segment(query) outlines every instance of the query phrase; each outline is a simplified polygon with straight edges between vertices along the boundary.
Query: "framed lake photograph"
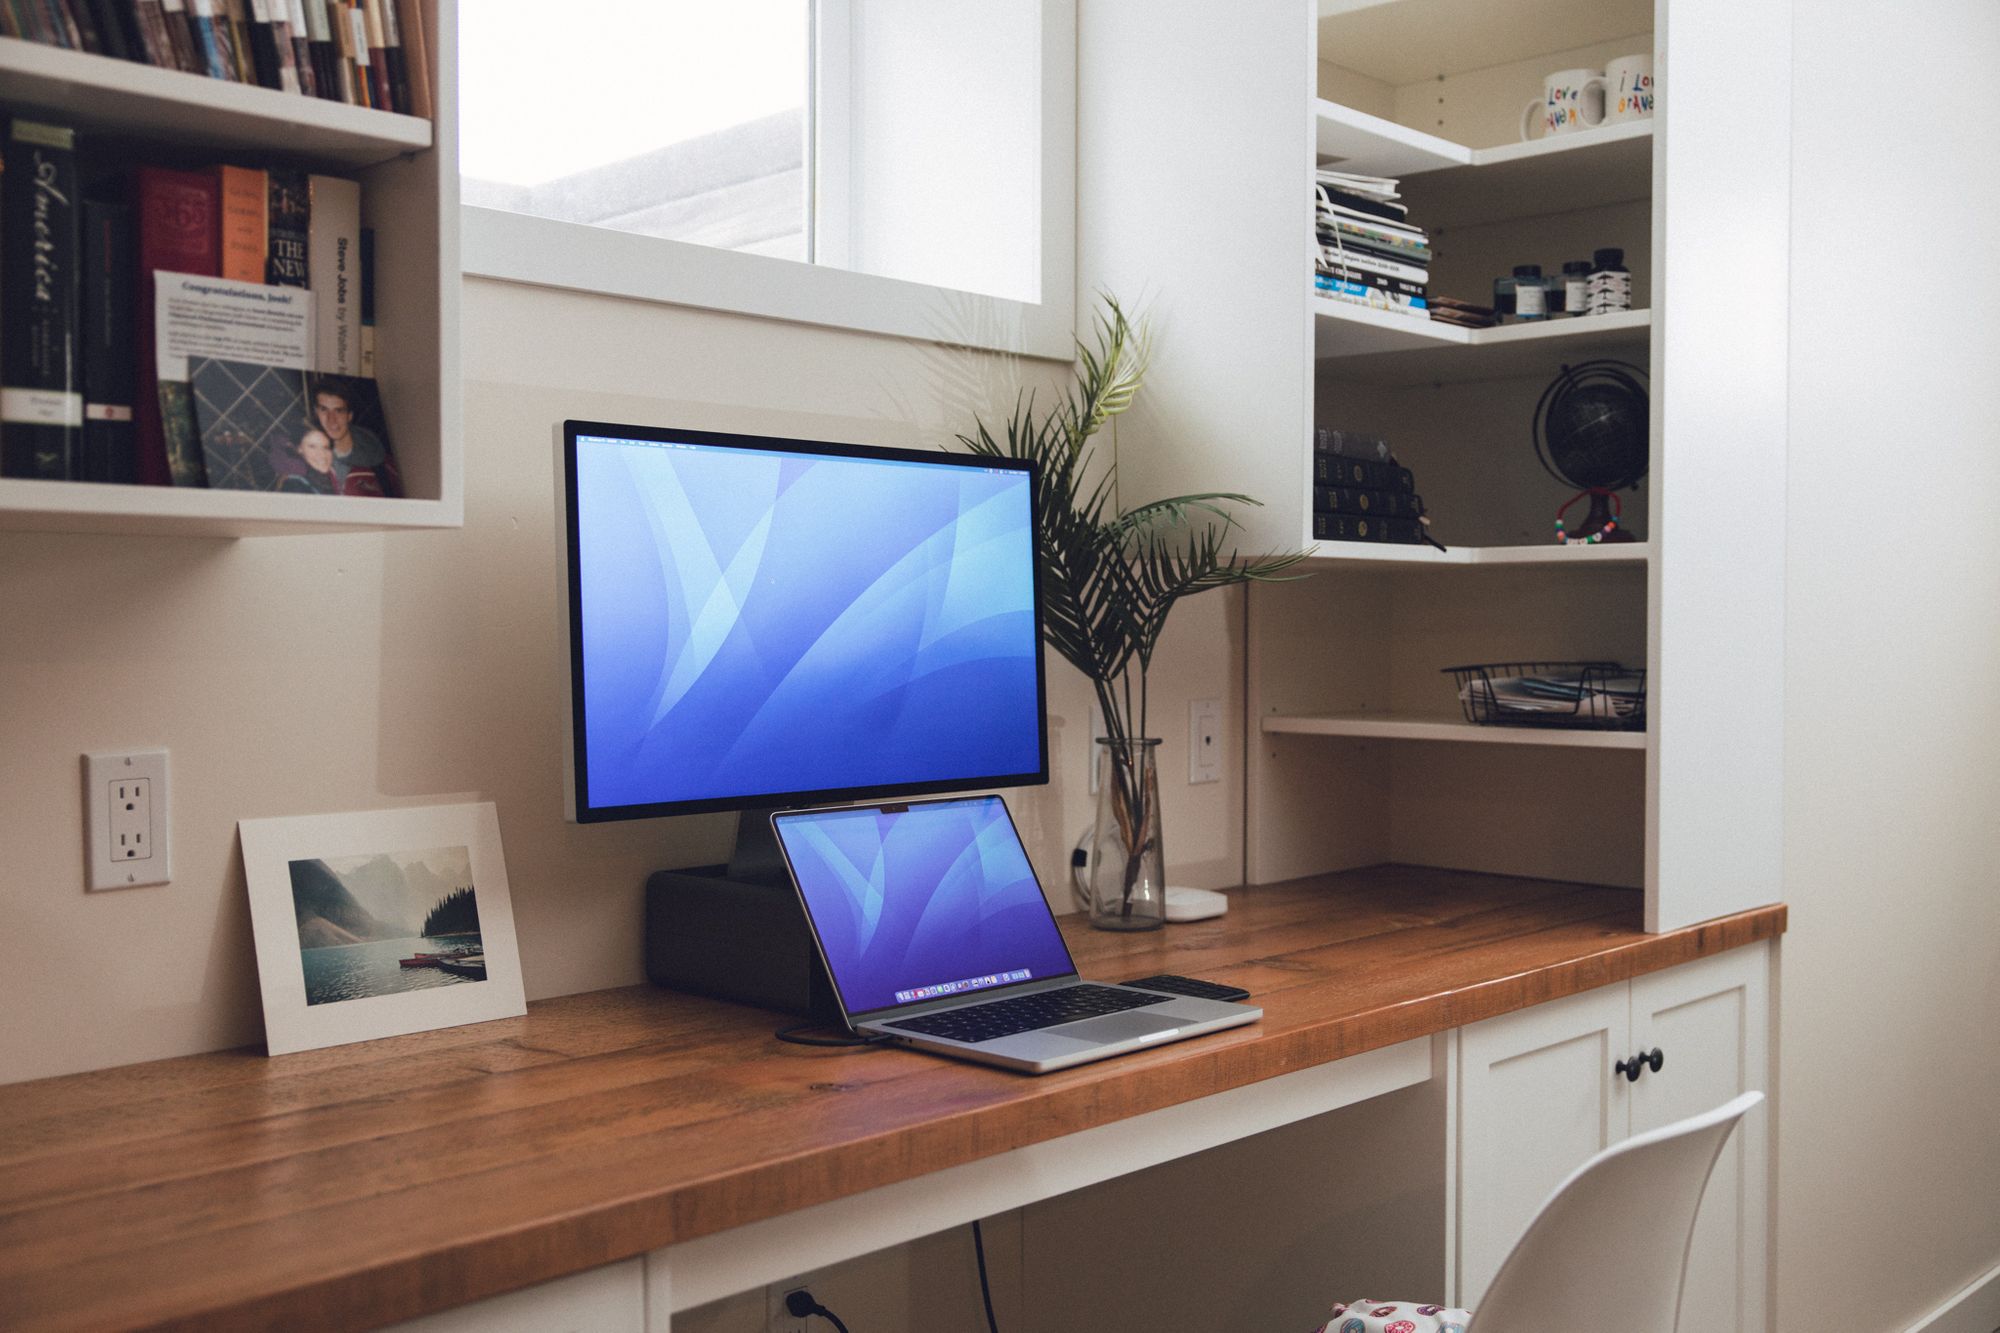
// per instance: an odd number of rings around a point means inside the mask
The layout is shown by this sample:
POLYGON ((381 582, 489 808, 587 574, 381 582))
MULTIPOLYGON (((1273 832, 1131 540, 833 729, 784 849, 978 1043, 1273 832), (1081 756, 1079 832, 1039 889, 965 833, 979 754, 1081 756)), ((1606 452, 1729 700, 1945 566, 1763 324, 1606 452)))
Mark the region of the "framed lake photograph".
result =
POLYGON ((495 806, 484 803, 239 821, 270 1055, 520 1015, 525 1004, 495 806))

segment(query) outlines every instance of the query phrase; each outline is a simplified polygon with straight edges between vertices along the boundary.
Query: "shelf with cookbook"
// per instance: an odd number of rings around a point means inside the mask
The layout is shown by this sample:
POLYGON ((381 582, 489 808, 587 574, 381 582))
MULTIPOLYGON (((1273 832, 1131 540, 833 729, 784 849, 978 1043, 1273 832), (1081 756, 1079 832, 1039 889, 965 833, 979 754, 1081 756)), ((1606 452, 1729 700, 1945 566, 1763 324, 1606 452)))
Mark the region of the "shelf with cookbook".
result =
POLYGON ((1306 577, 1246 592, 1246 873, 1254 884, 1382 861, 1603 883, 1643 895, 1649 930, 1774 899, 1778 848, 1766 818, 1778 755, 1782 547, 1765 539, 1782 507, 1789 103, 1760 72, 1789 39, 1782 16, 1701 0, 1318 0, 1155 21, 1098 8, 1080 12, 1079 69, 1091 134, 1080 140, 1080 287, 1157 296, 1148 412, 1121 424, 1120 481, 1126 503, 1201 490, 1255 496, 1233 536, 1244 551, 1307 550, 1306 577), (1645 674, 1644 726, 1570 732, 1471 724, 1461 710, 1481 700, 1445 669, 1477 663, 1614 664, 1645 674), (1644 409, 1618 413, 1616 455, 1642 472, 1598 496, 1544 469, 1535 439, 1542 398, 1564 375, 1606 360, 1638 388, 1644 409), (1658 109, 1604 126, 1522 122, 1611 69, 1661 71, 1658 109), (1517 264, 1553 277, 1586 260, 1602 304, 1486 316, 1517 264), (1322 252, 1327 211, 1314 188, 1326 167, 1362 182, 1386 208, 1335 228, 1362 253, 1322 252), (1722 853, 1751 818, 1759 831, 1745 859, 1722 853), (1730 36, 1747 14, 1756 46, 1730 36), (1424 311, 1388 308, 1420 292, 1424 311))
MULTIPOLYGON (((405 0, 398 83, 319 96, 251 82, 275 49, 260 33, 256 67, 245 44, 240 80, 0 36, 0 105, 10 126, 28 123, 33 142, 6 141, 8 173, 29 154, 74 181, 76 294, 69 431, 55 406, 24 428, 18 398, 0 423, 0 531, 237 536, 458 527, 463 516, 458 343, 459 289, 454 0, 405 0), (123 383, 106 387, 107 367, 129 366, 123 383), (384 106, 352 105, 341 97, 369 96, 384 106)), ((0 280, 0 357, 17 312, 12 287, 0 280)), ((92 3, 99 19, 147 6, 92 3)), ((330 68, 300 40, 296 52, 324 76, 330 68)), ((10 361, 10 392, 24 370, 10 361)))

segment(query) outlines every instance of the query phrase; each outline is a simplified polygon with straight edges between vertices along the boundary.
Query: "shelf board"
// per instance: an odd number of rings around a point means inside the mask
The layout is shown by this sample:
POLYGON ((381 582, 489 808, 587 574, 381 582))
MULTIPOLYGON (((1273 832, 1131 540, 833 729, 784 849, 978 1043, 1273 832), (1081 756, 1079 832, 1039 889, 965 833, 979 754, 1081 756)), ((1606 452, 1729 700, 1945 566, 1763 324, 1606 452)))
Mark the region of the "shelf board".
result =
POLYGON ((0 478, 0 530, 108 534, 230 537, 459 526, 462 520, 458 505, 438 500, 295 495, 260 492, 0 478))
POLYGON ((1651 328, 1651 311, 1640 310, 1472 330, 1353 305, 1316 295, 1311 299, 1315 318, 1315 355, 1320 362, 1339 361, 1331 372, 1353 381, 1397 385, 1483 380, 1547 374, 1559 365, 1606 356, 1622 356, 1644 362, 1651 328))
POLYGON ((1315 141, 1317 158, 1343 171, 1401 179, 1423 173, 1471 165, 1473 158, 1472 150, 1452 142, 1325 99, 1315 99, 1315 141))
POLYGON ((1475 725, 1458 718, 1413 717, 1376 714, 1335 714, 1331 715, 1272 715, 1262 718, 1262 731, 1267 734, 1293 734, 1419 741, 1433 741, 1643 751, 1648 743, 1645 732, 1475 725))
POLYGON ((1402 86, 1536 58, 1556 50, 1570 50, 1651 31, 1654 19, 1652 0, 1539 0, 1501 5, 1448 0, 1316 0, 1318 58, 1393 86, 1402 86))
POLYGON ((1654 120, 1644 119, 1520 143, 1470 150, 1471 166, 1461 170, 1436 170, 1417 175, 1402 194, 1414 222, 1436 233, 1460 227, 1651 198, 1654 120))
POLYGON ((1337 169, 1398 179, 1411 223, 1436 234, 1449 228, 1650 198, 1652 182, 1653 120, 1647 119, 1488 148, 1472 148, 1321 98, 1314 103, 1316 157, 1337 169))
POLYGON ((1427 546, 1317 541, 1308 544, 1309 561, 1313 568, 1406 569, 1457 567, 1503 568, 1577 566, 1597 567, 1608 564, 1643 564, 1651 558, 1652 547, 1646 542, 1500 547, 1453 547, 1443 552, 1427 546))
POLYGON ((178 144, 217 149, 259 149, 329 165, 361 167, 430 148, 434 127, 427 119, 313 98, 9 38, 0 38, 0 99, 11 106, 37 108, 78 129, 170 139, 178 144))

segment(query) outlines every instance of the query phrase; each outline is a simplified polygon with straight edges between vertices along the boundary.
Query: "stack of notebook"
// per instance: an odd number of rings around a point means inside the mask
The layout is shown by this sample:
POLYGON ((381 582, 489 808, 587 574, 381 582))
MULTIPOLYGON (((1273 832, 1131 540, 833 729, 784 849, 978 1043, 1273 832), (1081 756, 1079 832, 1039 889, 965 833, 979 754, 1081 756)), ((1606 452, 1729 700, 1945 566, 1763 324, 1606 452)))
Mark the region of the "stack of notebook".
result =
POLYGON ((1407 207, 1399 201, 1398 181, 1322 168, 1316 172, 1315 189, 1318 254, 1314 283, 1319 293, 1334 299, 1423 318, 1429 317, 1426 296, 1431 251, 1427 234, 1407 222, 1407 207))

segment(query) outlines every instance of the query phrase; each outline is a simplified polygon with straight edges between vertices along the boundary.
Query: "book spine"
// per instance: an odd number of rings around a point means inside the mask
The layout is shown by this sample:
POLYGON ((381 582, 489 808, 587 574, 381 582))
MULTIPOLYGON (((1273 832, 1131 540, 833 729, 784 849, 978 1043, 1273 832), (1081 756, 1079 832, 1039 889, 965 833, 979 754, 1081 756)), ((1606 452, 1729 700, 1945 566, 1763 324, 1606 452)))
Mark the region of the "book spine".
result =
POLYGON ((108 54, 105 36, 98 24, 92 0, 62 0, 72 28, 78 35, 78 49, 95 54, 108 54))
POLYGON ((1390 295, 1411 298, 1427 297, 1427 283, 1408 281, 1379 274, 1345 267, 1318 270, 1316 279, 1323 284, 1343 284, 1373 289, 1390 295))
POLYGON ((206 68, 197 44, 193 19, 187 9, 186 0, 161 0, 162 17, 174 60, 168 67, 191 73, 206 74, 206 68))
POLYGON ((383 25, 379 0, 363 0, 359 8, 362 15, 364 36, 368 57, 371 98, 376 107, 386 110, 395 109, 387 55, 387 36, 383 25))
POLYGON ((9 127, 5 172, 0 174, 0 289, 8 294, 0 320, 0 475, 57 479, 73 476, 84 404, 76 365, 80 310, 79 220, 74 134, 72 129, 16 118, 9 127))
POLYGON ((83 50, 82 38, 74 16, 68 9, 66 0, 44 0, 44 7, 48 13, 57 44, 72 50, 83 50))
POLYGON ((1315 432, 1313 450, 1315 454, 1385 463, 1393 461, 1388 442, 1380 436, 1320 426, 1315 432))
POLYGON ((375 377, 375 244, 376 234, 373 228, 362 228, 360 235, 360 375, 370 378, 375 377))
POLYGON ((222 15, 229 37, 234 75, 237 81, 256 86, 275 87, 275 68, 267 66, 257 44, 257 35, 249 12, 247 0, 223 0, 222 15))
POLYGON ((1393 464, 1327 455, 1316 455, 1314 459, 1314 481, 1316 486, 1342 486, 1366 490, 1414 493, 1414 476, 1410 469, 1393 464))
POLYGON ((357 375, 361 373, 361 324, 360 188, 357 182, 342 178, 314 175, 309 178, 309 286, 314 293, 316 370, 345 375, 357 375))
POLYGON ((301 94, 317 98, 320 94, 310 38, 310 26, 302 0, 287 0, 287 24, 293 49, 292 56, 301 94))
POLYGON ((1346 303, 1412 317, 1424 316, 1427 312, 1427 302, 1424 296, 1386 291, 1379 287, 1355 280, 1321 275, 1316 279, 1315 288, 1320 295, 1346 303))
POLYGON ((1313 488, 1313 507, 1316 512, 1414 518, 1425 512, 1421 497, 1414 493, 1370 490, 1347 487, 1318 485, 1313 488))
POLYGON ((128 483, 136 480, 136 457, 134 447, 134 359, 132 314, 134 307, 134 242, 132 209, 126 204, 85 200, 83 207, 83 263, 81 351, 84 409, 77 477, 82 480, 128 483))
POLYGON ((268 278, 268 215, 269 185, 265 171, 226 165, 215 167, 219 191, 220 229, 220 276, 233 280, 263 284, 268 278))
POLYGON ((1421 544, 1424 540, 1422 524, 1415 518, 1390 518, 1322 512, 1313 514, 1313 536, 1316 541, 1349 541, 1400 544, 1421 544))
POLYGON ((131 0, 133 16, 133 25, 144 61, 159 68, 174 69, 179 67, 166 31, 164 14, 159 0, 131 0))
POLYGON ((422 0, 394 0, 398 16, 398 26, 405 54, 405 67, 408 72, 411 114, 428 119, 434 115, 428 54, 429 39, 425 24, 426 9, 422 0))
POLYGON ((189 460, 169 456, 157 370, 155 273, 161 271, 204 276, 220 275, 219 187, 213 174, 141 167, 136 174, 138 257, 134 278, 136 288, 134 428, 138 478, 144 483, 165 485, 198 480, 198 474, 190 475, 189 460))
POLYGON ((223 80, 233 80, 233 59, 225 50, 223 44, 225 29, 216 14, 216 0, 188 0, 188 22, 199 60, 199 71, 212 78, 223 80))
POLYGON ((334 62, 335 53, 325 0, 300 0, 313 70, 316 95, 327 100, 341 101, 340 87, 334 62))
POLYGON ((409 114, 411 106, 411 92, 405 51, 400 29, 400 20, 395 0, 370 0, 379 5, 380 20, 384 35, 385 57, 389 72, 389 84, 395 112, 409 114))
POLYGON ((310 270, 308 252, 310 217, 310 192, 305 172, 286 169, 275 169, 268 172, 267 257, 265 280, 269 285, 310 287, 310 270))

